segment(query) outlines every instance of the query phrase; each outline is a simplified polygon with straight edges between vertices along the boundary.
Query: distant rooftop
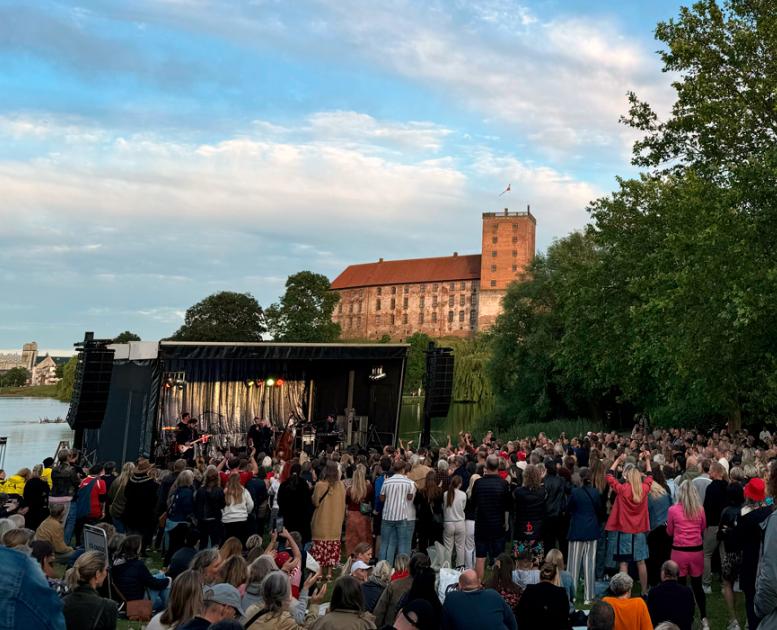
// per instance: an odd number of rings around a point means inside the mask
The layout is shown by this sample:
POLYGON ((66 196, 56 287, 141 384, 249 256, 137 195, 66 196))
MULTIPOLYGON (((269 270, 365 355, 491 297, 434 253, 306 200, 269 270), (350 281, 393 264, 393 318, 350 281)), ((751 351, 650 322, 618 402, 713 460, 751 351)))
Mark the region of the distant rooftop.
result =
POLYGON ((455 253, 454 256, 386 261, 380 258, 379 262, 350 265, 332 282, 331 288, 336 290, 350 288, 391 285, 470 280, 480 280, 481 254, 459 256, 455 253))

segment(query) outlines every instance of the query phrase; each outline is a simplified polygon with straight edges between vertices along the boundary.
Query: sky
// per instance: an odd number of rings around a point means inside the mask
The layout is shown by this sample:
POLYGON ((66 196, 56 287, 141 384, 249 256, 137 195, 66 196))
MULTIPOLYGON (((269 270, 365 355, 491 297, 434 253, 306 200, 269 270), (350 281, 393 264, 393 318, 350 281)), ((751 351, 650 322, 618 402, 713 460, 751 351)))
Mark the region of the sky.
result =
POLYGON ((187 307, 220 290, 251 292, 264 307, 279 299, 287 275, 308 269, 334 278, 350 263, 479 252, 483 211, 533 209, 539 250, 587 223, 587 203, 614 190, 616 177, 635 174, 629 160, 634 133, 617 120, 627 109, 626 92, 631 89, 662 113, 670 111, 674 92, 656 54, 655 24, 678 14, 679 1, 563 0, 381 0, 277 0, 84 0, 78 3, 0 0, 0 349, 15 349, 35 339, 43 349, 69 349, 88 329, 105 338, 129 329, 152 341, 168 335, 181 324, 187 307), (511 193, 497 196, 510 183, 511 193))

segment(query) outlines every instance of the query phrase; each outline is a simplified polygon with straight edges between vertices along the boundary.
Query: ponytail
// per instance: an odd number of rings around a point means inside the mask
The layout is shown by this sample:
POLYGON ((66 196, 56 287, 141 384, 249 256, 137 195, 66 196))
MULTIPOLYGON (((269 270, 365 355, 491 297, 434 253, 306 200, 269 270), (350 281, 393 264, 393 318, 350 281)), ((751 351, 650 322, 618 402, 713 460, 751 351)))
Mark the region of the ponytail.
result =
POLYGON ((99 573, 107 568, 106 556, 102 552, 90 551, 82 554, 76 561, 72 569, 67 572, 66 579, 67 583, 71 590, 88 583, 99 573))

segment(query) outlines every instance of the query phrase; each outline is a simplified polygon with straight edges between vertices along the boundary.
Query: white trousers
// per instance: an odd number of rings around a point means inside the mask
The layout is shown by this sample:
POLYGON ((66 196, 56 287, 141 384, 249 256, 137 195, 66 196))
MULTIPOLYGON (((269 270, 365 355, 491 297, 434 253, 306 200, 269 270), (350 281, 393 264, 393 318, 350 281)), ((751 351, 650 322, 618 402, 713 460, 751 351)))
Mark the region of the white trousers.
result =
POLYGON ((593 601, 595 598, 595 573, 597 540, 589 541, 568 541, 568 559, 567 568, 572 577, 574 587, 576 592, 580 573, 580 565, 582 562, 585 585, 584 590, 584 597, 586 601, 593 601))
POLYGON ((466 530, 465 521, 448 522, 444 522, 443 541, 445 547, 446 561, 453 567, 466 565, 466 549, 465 545, 466 537, 466 530), (455 562, 453 561, 452 554, 455 545, 455 552, 456 550, 455 562))
POLYGON ((465 530, 464 553, 464 564, 467 569, 474 569, 475 565, 475 540, 474 536, 475 532, 475 522, 472 520, 464 520, 465 530))

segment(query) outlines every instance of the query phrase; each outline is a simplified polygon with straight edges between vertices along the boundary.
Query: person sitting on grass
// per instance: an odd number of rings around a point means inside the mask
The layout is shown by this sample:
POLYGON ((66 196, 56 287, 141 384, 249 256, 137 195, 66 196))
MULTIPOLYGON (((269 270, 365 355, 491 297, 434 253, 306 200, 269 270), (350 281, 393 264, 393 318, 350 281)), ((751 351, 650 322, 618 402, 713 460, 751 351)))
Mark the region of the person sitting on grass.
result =
POLYGON ((631 598, 631 593, 634 581, 627 573, 621 572, 614 575, 610 581, 610 590, 613 596, 602 599, 612 606, 615 612, 616 621, 614 630, 652 630, 653 626, 647 605, 642 597, 631 598))

